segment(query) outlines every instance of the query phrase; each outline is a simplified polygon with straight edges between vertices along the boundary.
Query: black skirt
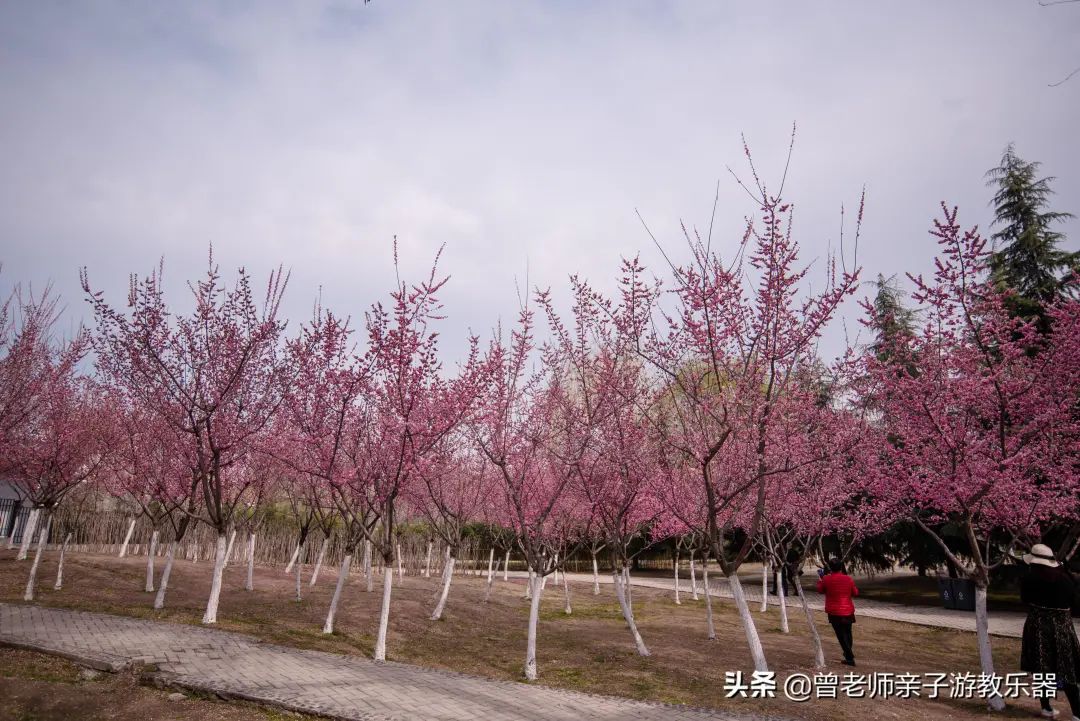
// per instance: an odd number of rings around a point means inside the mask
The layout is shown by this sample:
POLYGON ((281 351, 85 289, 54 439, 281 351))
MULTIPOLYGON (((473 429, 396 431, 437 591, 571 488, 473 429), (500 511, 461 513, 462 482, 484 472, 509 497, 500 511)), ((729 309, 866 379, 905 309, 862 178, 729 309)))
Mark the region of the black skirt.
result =
POLYGON ((1021 657, 1021 670, 1030 673, 1055 673, 1057 681, 1066 684, 1076 684, 1080 676, 1080 645, 1072 622, 1070 610, 1031 606, 1023 630, 1021 657))

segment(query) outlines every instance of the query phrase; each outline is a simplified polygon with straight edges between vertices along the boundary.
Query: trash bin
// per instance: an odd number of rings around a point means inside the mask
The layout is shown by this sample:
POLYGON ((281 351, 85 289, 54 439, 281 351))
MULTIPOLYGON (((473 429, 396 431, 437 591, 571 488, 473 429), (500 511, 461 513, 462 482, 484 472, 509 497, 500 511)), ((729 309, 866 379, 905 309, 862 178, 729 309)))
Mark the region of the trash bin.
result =
POLYGON ((955 606, 956 610, 975 611, 975 585, 973 581, 969 579, 951 579, 955 606))
POLYGON ((957 609, 956 600, 953 585, 954 580, 946 577, 941 577, 937 579, 939 592, 943 605, 944 609, 957 609))

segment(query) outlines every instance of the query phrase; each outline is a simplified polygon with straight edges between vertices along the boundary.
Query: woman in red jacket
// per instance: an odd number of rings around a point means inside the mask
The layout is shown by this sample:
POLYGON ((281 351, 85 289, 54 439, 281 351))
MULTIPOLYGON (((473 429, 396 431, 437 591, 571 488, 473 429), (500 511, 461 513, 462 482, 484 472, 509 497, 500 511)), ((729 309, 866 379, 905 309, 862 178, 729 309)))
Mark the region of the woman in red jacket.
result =
POLYGON ((851 666, 856 666, 852 648, 852 625, 855 621, 855 610, 852 598, 858 595, 858 590, 852 578, 844 573, 842 562, 838 559, 831 559, 829 563, 830 572, 826 574, 824 570, 819 570, 819 580, 817 584, 817 591, 825 595, 825 610, 844 654, 843 664, 851 666))

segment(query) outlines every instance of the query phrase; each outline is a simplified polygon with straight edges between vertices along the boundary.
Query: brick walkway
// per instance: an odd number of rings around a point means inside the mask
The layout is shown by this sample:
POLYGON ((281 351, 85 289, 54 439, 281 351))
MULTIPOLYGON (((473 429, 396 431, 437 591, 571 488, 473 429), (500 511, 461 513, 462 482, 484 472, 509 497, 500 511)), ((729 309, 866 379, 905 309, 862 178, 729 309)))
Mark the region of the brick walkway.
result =
POLYGON ((363 658, 289 648, 259 642, 252 637, 200 627, 26 605, 0 604, 0 641, 65 656, 89 666, 116 671, 134 662, 157 665, 159 678, 177 685, 277 705, 288 709, 348 719, 371 721, 441 720, 532 721, 651 719, 698 721, 706 719, 750 720, 763 718, 597 696, 519 683, 501 682, 396 663, 376 663, 363 658))

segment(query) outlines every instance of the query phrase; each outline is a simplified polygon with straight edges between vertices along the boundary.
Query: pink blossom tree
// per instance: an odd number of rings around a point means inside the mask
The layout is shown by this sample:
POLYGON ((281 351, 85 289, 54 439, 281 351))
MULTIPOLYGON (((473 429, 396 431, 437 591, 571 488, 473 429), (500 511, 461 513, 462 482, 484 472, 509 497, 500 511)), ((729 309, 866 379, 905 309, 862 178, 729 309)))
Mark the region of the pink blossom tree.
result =
POLYGON ((211 255, 206 278, 190 286, 195 307, 189 315, 172 314, 165 302, 161 268, 142 280, 132 276, 126 313, 116 310, 105 301, 101 292, 93 292, 85 269, 81 274, 82 285, 95 314, 98 329, 94 341, 100 373, 181 437, 201 493, 201 516, 218 534, 211 590, 202 622, 216 623, 229 534, 237 511, 242 508, 251 483, 235 470, 256 447, 281 404, 288 379, 288 369, 279 356, 284 322, 278 319, 278 309, 288 279, 279 271, 270 275, 261 309, 256 301, 247 273, 241 268, 235 286, 226 288, 211 255))
MULTIPOLYGON (((1075 343, 1068 321, 1045 340, 1031 323, 1009 316, 1006 305, 1009 295, 988 280, 986 242, 975 229, 961 232, 956 210, 945 207, 931 232, 941 248, 933 278, 911 277, 916 289, 912 297, 924 306, 924 324, 912 337, 900 337, 886 359, 868 353, 866 361, 868 403, 880 410, 880 425, 890 442, 883 445, 873 494, 885 511, 910 518, 934 540, 953 564, 975 584, 976 626, 982 671, 993 674, 986 602, 991 570, 1006 561, 1018 537, 1037 533, 1052 518, 1076 513, 1076 458, 1056 442, 1075 435, 1075 395, 1051 390, 1059 382, 1050 372, 1075 343), (933 526, 946 521, 958 526, 968 542, 965 556, 953 552, 933 526), (1059 350, 1045 348, 1046 343, 1058 344, 1059 350)), ((1001 697, 992 697, 991 708, 1005 708, 1001 697)))

